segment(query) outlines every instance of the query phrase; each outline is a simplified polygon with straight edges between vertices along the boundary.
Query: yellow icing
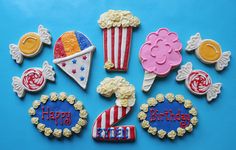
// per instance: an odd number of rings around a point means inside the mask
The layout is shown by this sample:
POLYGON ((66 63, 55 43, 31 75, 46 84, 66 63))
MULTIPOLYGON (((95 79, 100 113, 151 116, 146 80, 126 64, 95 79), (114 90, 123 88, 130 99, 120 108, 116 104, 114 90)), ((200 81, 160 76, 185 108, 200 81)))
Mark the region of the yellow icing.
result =
POLYGON ((181 95, 176 95, 175 97, 177 102, 178 101, 179 103, 183 103, 184 101, 184 97, 181 95))
POLYGON ((163 102, 164 100, 164 95, 162 94, 157 94, 156 96, 156 100, 159 102, 163 102))
POLYGON ((166 134, 166 130, 165 132, 162 128, 161 130, 158 130, 158 137, 160 138, 164 138, 166 134))
POLYGON ((190 120, 193 125, 195 126, 198 122, 198 121, 197 117, 192 117, 194 118, 190 118, 192 119, 190 120))
POLYGON ((197 114, 197 112, 196 108, 192 107, 189 111, 190 114, 194 116, 198 115, 197 114))
POLYGON ((46 136, 50 136, 52 132, 53 132, 51 128, 46 127, 44 130, 44 135, 46 136))
POLYGON ((142 104, 140 107, 141 110, 145 112, 148 112, 148 104, 142 104))
POLYGON ((141 124, 142 127, 145 128, 149 128, 150 124, 149 125, 149 121, 145 120, 143 120, 141 124))
POLYGON ((212 62, 215 62, 221 57, 222 53, 220 45, 216 42, 212 40, 204 40, 204 41, 200 43, 200 45, 198 49, 198 53, 199 57, 203 59, 203 61, 210 62, 208 63, 212 62))
POLYGON ((174 94, 171 93, 167 93, 169 94, 166 94, 165 98, 166 96, 166 98, 169 102, 173 102, 175 98, 174 94))
POLYGON ((36 100, 33 102, 33 108, 37 109, 40 105, 40 101, 36 100))
POLYGON ((50 100, 52 101, 56 101, 58 98, 57 93, 54 92, 50 94, 50 100))
POLYGON ((81 126, 77 124, 75 126, 70 129, 75 133, 80 133, 81 129, 81 126))
POLYGON ((174 140, 176 136, 176 132, 173 130, 171 130, 167 135, 170 139, 174 140))
POLYGON ((78 101, 74 104, 74 108, 77 110, 82 110, 83 109, 83 105, 82 102, 78 101))
POLYGON ((186 131, 191 132, 192 132, 193 128, 193 125, 191 124, 189 124, 189 126, 185 128, 186 131))
POLYGON ((31 123, 36 125, 40 122, 38 122, 39 118, 37 117, 32 117, 31 119, 31 123))
POLYGON ((75 98, 76 100, 75 96, 71 95, 68 97, 67 96, 67 100, 70 104, 74 104, 75 102, 75 98))
POLYGON ((41 132, 44 131, 45 127, 45 124, 40 123, 37 125, 37 129, 41 132))
POLYGON ((32 106, 28 111, 29 115, 32 115, 30 116, 35 115, 35 110, 32 106))
POLYGON ((154 106, 158 103, 156 99, 154 98, 149 98, 147 101, 148 105, 150 106, 154 106))
POLYGON ((147 114, 142 111, 140 112, 139 112, 138 116, 139 120, 145 120, 147 116, 147 114))
POLYGON ((28 33, 22 36, 19 42, 19 48, 22 53, 27 56, 28 54, 28 56, 36 54, 40 49, 42 44, 40 37, 38 34, 31 32, 29 33, 28 33))
POLYGON ((74 32, 68 32, 64 33, 61 37, 61 38, 64 48, 64 50, 66 54, 66 56, 69 56, 81 51, 79 46, 78 41, 74 32))
POLYGON ((72 135, 71 131, 67 128, 63 129, 63 135, 66 137, 70 137, 72 135))
POLYGON ((55 137, 60 138, 62 134, 62 130, 60 129, 54 129, 53 134, 55 137))
POLYGON ((148 129, 148 133, 153 134, 151 135, 156 135, 157 131, 157 128, 155 127, 149 127, 148 129))
POLYGON ((186 132, 185 129, 178 127, 177 130, 177 135, 179 136, 183 136, 185 133, 186 132))
POLYGON ((47 101, 49 97, 46 95, 42 95, 40 99, 40 103, 41 102, 45 104, 47 101))
POLYGON ((185 100, 184 105, 185 108, 191 108, 192 106, 192 102, 189 100, 185 100))
POLYGON ((98 19, 98 23, 102 29, 106 28, 117 27, 136 27, 140 24, 140 20, 136 17, 132 15, 130 11, 116 10, 109 10, 101 15, 99 21, 98 19))
POLYGON ((80 113, 80 117, 83 118, 87 118, 87 114, 88 115, 86 110, 81 110, 80 113))
POLYGON ((64 101, 67 97, 67 96, 65 92, 61 92, 59 96, 59 100, 64 101))
POLYGON ((84 119, 80 118, 78 122, 78 125, 83 126, 85 126, 87 123, 88 122, 84 119))
POLYGON ((114 64, 110 61, 106 61, 104 67, 105 69, 109 70, 113 68, 114 68, 114 64))

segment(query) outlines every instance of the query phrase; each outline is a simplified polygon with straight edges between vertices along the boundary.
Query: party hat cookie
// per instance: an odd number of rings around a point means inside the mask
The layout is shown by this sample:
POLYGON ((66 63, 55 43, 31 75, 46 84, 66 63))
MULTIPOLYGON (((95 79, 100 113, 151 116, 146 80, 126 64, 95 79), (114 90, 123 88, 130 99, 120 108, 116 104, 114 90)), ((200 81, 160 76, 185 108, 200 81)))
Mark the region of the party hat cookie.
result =
POLYGON ((9 45, 10 53, 12 55, 12 59, 16 60, 16 63, 21 64, 23 61, 23 57, 33 57, 38 54, 41 50, 42 49, 42 45, 45 44, 50 45, 51 43, 51 36, 46 28, 45 28, 41 25, 39 25, 38 28, 38 33, 32 32, 27 33, 22 36, 18 43, 18 45, 12 44, 9 45))
POLYGON ((130 11, 120 10, 109 10, 101 15, 98 21, 98 22, 100 26, 103 30, 104 54, 104 63, 105 63, 104 67, 106 70, 113 71, 127 71, 130 52, 130 47, 132 35, 132 32, 133 28, 139 26, 140 22, 140 20, 136 17, 132 15, 130 11))
POLYGON ((75 31, 68 31, 61 35, 57 41, 54 47, 54 58, 53 62, 56 64, 71 77, 84 89, 85 89, 88 81, 89 74, 91 61, 93 52, 95 49, 95 47, 91 42, 83 33, 75 31))
POLYGON ((139 56, 143 67, 145 71, 145 73, 143 83, 142 90, 146 92, 149 91, 156 77, 163 77, 168 75, 171 70, 179 65, 182 61, 182 57, 180 53, 181 49, 182 49, 182 45, 180 42, 176 33, 169 31, 169 29, 165 28, 160 28, 158 31, 150 33, 147 37, 145 42, 141 47, 139 56))
POLYGON ((186 51, 194 51, 194 49, 197 56, 203 63, 210 64, 216 64, 214 68, 218 71, 222 71, 225 67, 227 67, 230 60, 231 51, 222 52, 222 50, 220 44, 213 40, 209 39, 201 39, 200 33, 196 33, 193 37, 192 35, 191 37, 187 44, 186 51))

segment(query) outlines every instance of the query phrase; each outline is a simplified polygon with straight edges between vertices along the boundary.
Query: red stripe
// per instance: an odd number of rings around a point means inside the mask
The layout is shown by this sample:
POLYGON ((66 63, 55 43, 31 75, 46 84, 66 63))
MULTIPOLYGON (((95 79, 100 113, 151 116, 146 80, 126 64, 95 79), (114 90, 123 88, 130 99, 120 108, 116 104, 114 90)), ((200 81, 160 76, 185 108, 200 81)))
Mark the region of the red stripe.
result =
POLYGON ((122 107, 122 118, 126 116, 128 114, 126 112, 127 108, 126 107, 122 107))
POLYGON ((127 29, 127 33, 126 46, 125 54, 124 63, 123 70, 125 70, 125 72, 128 68, 128 64, 130 51, 130 46, 132 34, 132 27, 128 27, 127 29))
POLYGON ((121 66, 120 68, 121 62, 121 50, 122 36, 122 29, 124 28, 120 27, 119 28, 119 36, 118 41, 119 39, 118 44, 118 70, 120 70, 121 66))
POLYGON ((115 52, 114 48, 116 47, 114 47, 115 43, 114 45, 115 41, 115 28, 111 28, 111 44, 112 48, 111 52, 112 54, 112 63, 115 64, 114 56, 115 52))
POLYGON ((61 36, 56 42, 54 50, 54 59, 65 57, 66 57, 66 54, 64 50, 64 46, 62 41, 61 40, 61 36))
POLYGON ((130 126, 130 140, 135 140, 136 136, 135 131, 135 127, 134 126, 130 126))
POLYGON ((114 123, 112 124, 116 124, 119 120, 118 119, 118 106, 114 106, 114 123))
POLYGON ((111 127, 110 122, 110 112, 111 108, 107 110, 106 110, 105 114, 106 112, 106 118, 105 123, 106 121, 105 128, 107 128, 111 127))
POLYGON ((97 128, 101 128, 101 124, 102 116, 103 113, 101 114, 100 115, 97 119, 97 128))
POLYGON ((103 38, 104 44, 104 61, 106 64, 108 56, 107 55, 107 31, 106 27, 103 31, 103 36, 104 40, 103 38))

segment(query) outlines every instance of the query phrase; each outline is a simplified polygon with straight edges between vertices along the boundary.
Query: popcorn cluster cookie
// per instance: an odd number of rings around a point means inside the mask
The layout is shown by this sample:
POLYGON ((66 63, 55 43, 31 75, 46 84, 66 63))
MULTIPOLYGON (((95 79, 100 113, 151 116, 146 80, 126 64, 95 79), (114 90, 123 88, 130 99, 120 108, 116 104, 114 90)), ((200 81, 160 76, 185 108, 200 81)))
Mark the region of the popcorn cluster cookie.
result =
POLYGON ((57 138, 65 137, 68 138, 73 134, 71 133, 79 134, 84 126, 86 126, 88 113, 87 112, 84 108, 82 102, 76 100, 76 97, 72 95, 68 96, 63 91, 59 94, 55 93, 51 93, 48 97, 48 95, 42 95, 40 99, 41 100, 35 100, 33 103, 31 108, 29 108, 28 112, 31 117, 31 122, 36 126, 39 131, 40 132, 44 133, 45 136, 53 136, 57 138))
POLYGON ((175 96, 171 93, 169 93, 164 96, 163 94, 159 94, 154 98, 149 98, 146 103, 142 104, 140 108, 140 113, 139 111, 138 118, 141 122, 141 124, 142 128, 147 129, 148 133, 149 133, 154 136, 156 136, 162 139, 166 137, 167 137, 172 140, 173 140, 178 136, 183 136, 187 132, 192 132, 193 128, 193 126, 197 125, 198 121, 197 116, 197 109, 192 106, 192 102, 189 100, 185 100, 183 96, 181 95, 177 95, 175 96))

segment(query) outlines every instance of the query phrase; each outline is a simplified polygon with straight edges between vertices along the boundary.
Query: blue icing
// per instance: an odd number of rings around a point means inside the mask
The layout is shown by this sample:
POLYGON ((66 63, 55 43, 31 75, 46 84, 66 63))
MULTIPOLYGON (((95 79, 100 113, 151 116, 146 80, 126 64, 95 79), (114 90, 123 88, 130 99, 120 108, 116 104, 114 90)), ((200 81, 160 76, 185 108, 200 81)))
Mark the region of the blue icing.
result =
POLYGON ((67 128, 69 129, 75 126, 78 121, 80 117, 79 116, 80 112, 74 109, 74 106, 70 104, 65 100, 66 101, 62 101, 56 100, 58 101, 52 101, 48 100, 46 104, 41 103, 41 104, 36 110, 36 114, 33 116, 39 118, 39 123, 42 123, 51 128, 52 130, 56 128, 58 129, 62 129, 67 128), (53 116, 54 119, 47 119, 50 118, 50 113, 52 117, 53 116), (52 115, 52 112, 54 112, 54 115, 52 115), (44 116, 44 120, 42 119, 44 116), (49 112, 48 110, 49 107, 49 112))
POLYGON ((170 132, 172 130, 177 131, 177 128, 181 126, 181 121, 182 123, 182 127, 187 126, 190 124, 190 120, 192 117, 191 113, 190 115, 189 113, 189 109, 185 108, 182 102, 182 104, 181 104, 176 101, 170 102, 166 99, 163 101, 165 102, 159 103, 155 106, 149 107, 146 120, 149 121, 150 126, 155 127, 159 130, 162 129, 166 131, 166 132, 170 132), (152 110, 152 114, 156 114, 151 116, 151 112, 152 110), (160 113, 161 113, 165 114, 161 116, 160 113), (177 119, 181 119, 180 121, 177 119), (171 109, 172 113, 170 111, 171 109), (152 117, 152 122, 151 120, 152 117), (168 118, 169 120, 166 119, 168 118), (168 111, 168 115, 167 113, 168 111), (158 119, 159 117, 159 121, 158 119), (181 115, 178 115, 179 114, 181 115))
POLYGON ((79 32, 76 32, 75 30, 75 34, 79 44, 81 51, 91 46, 92 46, 92 45, 88 38, 83 34, 79 32))

